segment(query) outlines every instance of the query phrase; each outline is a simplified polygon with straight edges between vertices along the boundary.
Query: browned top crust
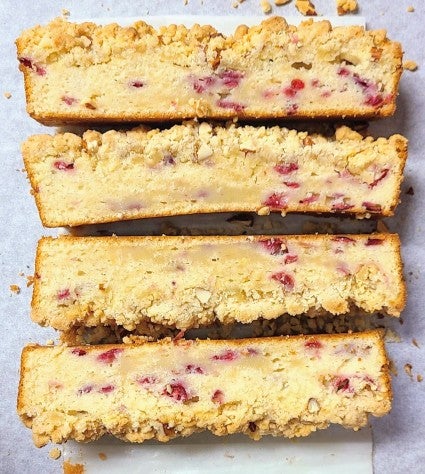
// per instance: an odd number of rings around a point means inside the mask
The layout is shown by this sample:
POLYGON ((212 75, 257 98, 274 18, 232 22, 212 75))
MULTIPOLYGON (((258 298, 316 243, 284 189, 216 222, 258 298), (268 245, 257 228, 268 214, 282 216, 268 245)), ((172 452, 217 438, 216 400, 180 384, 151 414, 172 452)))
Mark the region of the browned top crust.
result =
MULTIPOLYGON (((157 30, 142 21, 137 22, 129 27, 122 27, 116 24, 101 26, 91 23, 71 23, 61 18, 55 19, 46 26, 36 26, 23 32, 16 42, 21 69, 25 76, 28 103, 37 102, 38 95, 30 76, 32 72, 44 77, 45 69, 60 61, 60 68, 99 66, 106 65, 114 58, 125 60, 135 54, 160 58, 160 62, 200 74, 206 74, 222 69, 247 75, 251 71, 267 69, 264 65, 271 64, 277 75, 279 64, 294 65, 295 70, 304 65, 309 69, 312 61, 327 65, 349 64, 355 68, 354 82, 365 89, 371 84, 383 90, 383 99, 370 98, 359 110, 360 103, 347 104, 346 109, 340 105, 327 105, 323 110, 316 101, 314 110, 303 106, 297 110, 276 108, 271 100, 264 108, 253 103, 233 109, 236 102, 228 100, 224 104, 210 108, 211 104, 200 94, 193 97, 190 104, 175 110, 165 108, 143 115, 135 107, 131 115, 120 110, 101 111, 103 104, 94 104, 88 100, 86 107, 51 111, 28 107, 30 114, 44 123, 66 120, 71 121, 85 121, 91 119, 97 121, 142 119, 149 120, 162 119, 166 120, 188 118, 196 116, 223 118, 234 116, 259 118, 291 115, 295 117, 314 117, 343 115, 369 117, 389 115, 394 112, 399 78, 402 70, 401 63, 402 53, 401 44, 388 40, 385 30, 367 31, 361 26, 334 27, 327 21, 306 21, 297 27, 289 24, 282 17, 272 17, 253 27, 240 25, 231 36, 225 36, 208 25, 201 26, 197 24, 190 28, 180 25, 163 26, 157 30), (374 69, 370 82, 356 74, 370 73, 374 69)), ((264 80, 260 72, 257 80, 262 84, 264 80)), ((257 79, 257 74, 249 80, 249 88, 252 81, 257 79)))

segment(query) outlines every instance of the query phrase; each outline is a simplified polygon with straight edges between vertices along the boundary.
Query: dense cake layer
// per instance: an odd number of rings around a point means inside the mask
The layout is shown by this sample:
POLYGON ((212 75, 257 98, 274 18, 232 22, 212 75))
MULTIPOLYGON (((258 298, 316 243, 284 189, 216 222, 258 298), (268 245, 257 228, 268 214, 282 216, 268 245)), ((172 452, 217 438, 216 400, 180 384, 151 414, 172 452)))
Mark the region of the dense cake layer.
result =
POLYGON ((323 313, 342 314, 355 307, 367 312, 381 311, 397 317, 406 303, 398 236, 390 234, 371 235, 343 235, 199 237, 75 237, 45 238, 40 241, 37 252, 32 310, 33 321, 65 331, 74 326, 122 326, 128 330, 137 330, 138 326, 145 326, 146 322, 185 329, 217 323, 227 324, 235 322, 248 323, 260 318, 274 319, 283 314, 323 313))
POLYGON ((29 346, 23 350, 18 401, 18 412, 25 424, 32 429, 35 444, 40 447, 50 441, 59 443, 71 439, 81 441, 94 440, 107 433, 132 442, 141 442, 152 437, 164 442, 176 436, 186 436, 198 431, 209 430, 218 436, 242 432, 255 439, 267 434, 290 437, 307 435, 332 423, 355 429, 365 425, 369 414, 383 416, 391 409, 391 390, 383 339, 378 331, 349 335, 329 335, 214 341, 164 341, 139 345, 115 345, 70 347, 62 346, 51 347, 29 346))
POLYGON ((43 224, 50 227, 66 225, 70 226, 156 216, 231 211, 254 211, 267 215, 270 211, 344 213, 366 216, 373 215, 391 215, 399 200, 400 189, 407 152, 407 140, 399 135, 375 140, 371 137, 365 138, 346 127, 339 128, 334 137, 328 138, 278 127, 228 126, 212 126, 207 123, 187 123, 164 130, 139 128, 126 132, 109 131, 103 134, 89 130, 81 137, 73 134, 37 135, 29 138, 23 145, 23 156, 43 224))
POLYGON ((367 31, 358 26, 332 28, 328 21, 305 21, 299 27, 289 26, 283 18, 275 17, 253 27, 239 26, 233 36, 225 37, 210 26, 196 25, 192 28, 172 25, 155 30, 142 21, 126 28, 116 25, 98 26, 92 23, 74 24, 58 18, 46 26, 37 26, 22 33, 17 42, 18 58, 24 74, 28 113, 44 124, 70 122, 172 120, 197 117, 226 118, 237 116, 243 118, 375 117, 391 115, 394 111, 402 60, 401 44, 387 40, 385 30, 367 31))

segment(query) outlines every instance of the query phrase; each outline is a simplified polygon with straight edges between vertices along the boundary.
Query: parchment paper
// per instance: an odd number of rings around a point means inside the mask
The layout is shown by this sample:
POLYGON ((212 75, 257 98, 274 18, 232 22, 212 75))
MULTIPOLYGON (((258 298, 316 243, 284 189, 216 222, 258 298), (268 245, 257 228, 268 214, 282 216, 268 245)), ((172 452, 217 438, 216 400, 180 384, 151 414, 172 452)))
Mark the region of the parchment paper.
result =
MULTIPOLYGON (((258 0, 247 0, 236 9, 232 8, 232 0, 190 0, 186 7, 182 1, 154 2, 150 1, 69 1, 61 4, 52 0, 40 0, 36 2, 1 0, 0 7, 1 36, 0 41, 0 110, 2 127, 0 152, 2 166, 0 192, 1 243, 0 250, 1 280, 0 291, 2 342, 0 353, 1 381, 0 414, 0 473, 61 473, 61 462, 48 459, 48 448, 36 449, 32 444, 30 432, 19 421, 15 409, 19 367, 19 358, 22 347, 30 341, 42 343, 55 336, 54 331, 37 327, 29 318, 31 288, 27 288, 25 276, 33 273, 34 250, 39 236, 57 234, 41 226, 25 175, 19 149, 20 143, 32 133, 46 133, 46 128, 33 121, 25 112, 22 78, 17 66, 14 42, 21 30, 37 23, 45 23, 61 13, 61 8, 70 9, 72 18, 114 17, 169 14, 262 15, 258 0), (8 287, 17 283, 21 288, 20 294, 13 294, 8 287), (7 99, 2 95, 9 91, 13 96, 7 99)), ((424 77, 424 38, 425 4, 421 0, 374 1, 360 0, 360 14, 366 18, 369 28, 387 28, 390 38, 402 41, 406 59, 414 59, 420 66, 416 72, 406 71, 402 78, 397 112, 395 117, 374 123, 371 128, 375 136, 402 133, 410 139, 410 152, 403 185, 402 200, 395 218, 386 220, 390 230, 400 233, 403 245, 403 254, 409 293, 408 305, 403 315, 404 324, 388 319, 387 324, 395 329, 402 339, 400 343, 388 344, 387 348, 398 370, 398 375, 393 378, 394 403, 391 415, 373 421, 375 473, 423 473, 425 457, 425 382, 416 382, 417 374, 425 375, 425 325, 422 312, 425 303, 424 290, 424 275, 423 224, 425 213, 423 208, 425 171, 422 162, 424 143, 425 106, 424 77), (407 363, 413 364, 412 379, 406 374, 403 367, 407 363), (408 5, 415 6, 415 12, 407 13, 408 5), (412 186, 414 195, 405 193, 412 186), (411 343, 414 337, 420 347, 411 343)), ((260 222, 272 231, 303 232, 305 228, 289 216, 281 222, 260 222)), ((320 14, 335 15, 334 0, 315 0, 315 5, 320 14)), ((288 6, 274 8, 273 13, 285 16, 297 14, 292 1, 288 6)), ((356 223, 337 220, 338 232, 352 231, 356 223)), ((359 222, 362 231, 370 231, 374 224, 359 222)), ((353 458, 347 453, 347 466, 352 465, 353 458)), ((306 219, 317 222, 326 219, 306 219)), ((230 472, 225 467, 219 472, 230 472)), ((193 472, 200 472, 196 465, 193 472)))

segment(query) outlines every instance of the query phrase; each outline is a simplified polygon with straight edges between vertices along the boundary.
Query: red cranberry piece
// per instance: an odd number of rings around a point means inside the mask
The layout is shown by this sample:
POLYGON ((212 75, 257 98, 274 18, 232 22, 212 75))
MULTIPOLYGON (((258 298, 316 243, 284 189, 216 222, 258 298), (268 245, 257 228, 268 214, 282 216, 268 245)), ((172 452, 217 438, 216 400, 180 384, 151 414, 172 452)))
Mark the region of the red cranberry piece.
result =
POLYGON ((315 339, 311 339, 307 341, 306 341, 304 345, 306 348, 307 349, 312 349, 317 350, 322 348, 323 346, 321 342, 315 339))
POLYGON ((58 300, 62 300, 66 299, 70 297, 70 290, 68 289, 63 289, 58 291, 56 296, 58 300))
POLYGON ((148 375, 150 376, 138 377, 136 380, 139 384, 144 385, 148 385, 156 383, 159 381, 157 377, 152 375, 148 375))
POLYGON ((169 385, 169 387, 164 388, 162 394, 167 396, 177 401, 179 401, 184 402, 188 400, 188 395, 186 390, 184 386, 179 382, 174 382, 169 385))
POLYGON ((134 81, 130 81, 129 84, 131 87, 138 88, 143 88, 145 84, 140 80, 132 80, 134 81))
POLYGON ((379 204, 374 203, 366 201, 362 203, 362 207, 363 205, 368 211, 375 212, 380 212, 382 209, 381 205, 379 204))
POLYGON ((242 112, 246 107, 246 106, 240 103, 233 101, 221 99, 220 98, 217 102, 217 106, 218 106, 225 109, 231 109, 235 112, 242 112))
POLYGON ((65 103, 70 106, 77 102, 78 102, 78 100, 72 97, 64 95, 64 96, 61 97, 61 100, 65 103))
POLYGON ((283 92, 286 97, 291 98, 295 97, 297 93, 297 90, 296 90, 291 87, 287 87, 283 89, 283 92))
POLYGON ((63 161, 55 161, 54 163, 54 167, 59 170, 63 171, 70 170, 74 169, 74 163, 67 163, 63 161))
POLYGON ((295 115, 298 110, 298 105, 296 104, 292 104, 288 106, 286 110, 288 116, 289 115, 295 115))
POLYGON ((308 196, 299 201, 300 204, 309 204, 314 202, 318 200, 319 196, 318 194, 313 194, 309 196, 308 196))
POLYGON ((282 183, 288 187, 292 188, 296 189, 294 188, 299 188, 300 186, 300 184, 296 182, 292 182, 286 181, 282 183))
POLYGON ((93 389, 93 385, 86 385, 79 389, 78 388, 77 394, 79 395, 86 394, 90 393, 93 389))
POLYGON ((248 348, 247 351, 248 355, 252 356, 257 355, 258 355, 259 351, 254 348, 248 348))
POLYGON ((374 246, 383 244, 383 239, 373 238, 368 238, 365 244, 367 246, 374 246))
POLYGON ((295 90, 300 90, 304 89, 305 85, 303 81, 300 79, 293 79, 291 82, 291 88, 295 90))
POLYGON ((370 94, 368 95, 367 95, 365 100, 364 103, 365 105, 369 105, 373 107, 378 107, 384 103, 384 100, 381 94, 373 94, 375 95, 370 94))
POLYGON ((382 180, 386 177, 389 171, 390 170, 386 168, 384 169, 383 169, 381 173, 369 186, 371 188, 373 188, 375 186, 382 180))
POLYGON ((299 168, 297 163, 291 162, 293 163, 283 164, 279 164, 275 166, 274 165, 274 170, 280 174, 283 175, 287 175, 293 172, 298 170, 299 168))
POLYGON ((104 363, 112 363, 116 360, 117 356, 123 352, 123 349, 120 349, 114 348, 107 351, 101 353, 97 356, 97 360, 104 363))
POLYGON ((241 72, 233 70, 228 70, 220 73, 219 76, 223 83, 225 85, 229 88, 234 88, 238 86, 240 82, 240 81, 244 76, 245 75, 241 72))
POLYGON ((354 207, 355 206, 344 202, 340 202, 338 203, 334 203, 332 206, 332 210, 337 211, 341 211, 348 210, 354 207))
POLYGON ((285 246, 282 249, 282 244, 284 244, 282 240, 278 238, 270 238, 272 239, 259 240, 260 244, 272 255, 278 255, 282 254, 287 253, 287 250, 285 246))
POLYGON ((270 277, 274 280, 277 281, 282 284, 285 288, 287 290, 293 290, 294 288, 294 278, 290 275, 284 272, 279 272, 274 274, 270 277))
POLYGON ((318 79, 314 79, 311 81, 311 85, 314 87, 319 87, 321 83, 320 82, 318 79))
MULTIPOLYGON (((345 276, 350 275, 351 273, 349 268, 346 263, 342 263, 336 267, 336 270, 341 274, 345 276)), ((334 252, 337 253, 342 253, 342 249, 338 249, 334 252)))
POLYGON ((285 194, 283 193, 274 193, 268 197, 263 203, 264 205, 274 209, 283 209, 287 207, 287 198, 285 194))
POLYGON ((294 263, 298 261, 298 256, 296 255, 286 255, 284 261, 285 264, 289 264, 294 263))
POLYGON ((28 58, 19 58, 19 62, 24 66, 32 69, 38 75, 43 76, 47 73, 46 72, 45 68, 42 67, 37 64, 30 59, 28 58))
POLYGON ((224 351, 220 354, 215 355, 211 358, 214 360, 227 361, 232 361, 236 359, 237 359, 238 356, 236 352, 232 350, 229 349, 224 351))
POLYGON ((349 243, 355 243, 355 240, 349 237, 345 236, 333 236, 331 240, 336 242, 349 243))
POLYGON ((83 356, 87 354, 86 350, 79 348, 76 348, 72 349, 71 353, 80 357, 81 356, 83 356))
POLYGON ((333 381, 333 385, 336 391, 336 392, 345 391, 351 391, 349 378, 345 377, 335 377, 333 381))
POLYGON ((101 387, 100 386, 99 392, 102 393, 106 394, 110 393, 115 390, 115 386, 113 385, 107 384, 109 385, 105 385, 101 387))
POLYGON ((341 76, 348 76, 350 75, 350 71, 345 67, 340 67, 337 72, 338 75, 341 76))
POLYGON ((355 83, 355 84, 359 85, 362 89, 366 89, 372 87, 372 83, 366 79, 362 78, 356 73, 353 74, 353 79, 355 83))
POLYGON ((199 94, 203 93, 204 92, 212 86, 213 86, 215 82, 215 78, 211 76, 206 76, 194 80, 193 85, 194 90, 199 94))
POLYGON ((204 370, 199 366, 193 365, 194 364, 189 364, 185 367, 185 371, 186 373, 199 374, 204 374, 204 370))
POLYGON ((220 390, 219 389, 215 391, 212 396, 211 399, 214 403, 219 404, 219 405, 224 403, 224 393, 220 390))

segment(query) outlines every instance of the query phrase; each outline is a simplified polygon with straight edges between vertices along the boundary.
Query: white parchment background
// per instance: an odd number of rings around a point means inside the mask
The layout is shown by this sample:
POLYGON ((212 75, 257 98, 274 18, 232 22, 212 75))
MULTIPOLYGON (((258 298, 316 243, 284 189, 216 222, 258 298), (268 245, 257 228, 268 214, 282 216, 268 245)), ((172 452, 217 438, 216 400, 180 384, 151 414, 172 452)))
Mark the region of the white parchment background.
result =
MULTIPOLYGON (((1 119, 0 148, 0 218, 1 225, 0 240, 0 306, 1 335, 0 358, 0 473, 57 473, 61 471, 60 463, 49 460, 46 449, 37 450, 32 444, 30 433, 18 420, 15 409, 20 351, 29 340, 42 343, 55 335, 50 330, 39 328, 29 320, 31 289, 26 289, 25 280, 19 273, 32 274, 35 247, 38 237, 52 233, 42 227, 22 169, 23 165, 19 149, 20 143, 32 133, 45 133, 46 129, 28 117, 25 112, 22 77, 18 71, 14 43, 21 30, 37 23, 45 23, 61 13, 62 8, 70 9, 72 18, 84 18, 171 14, 256 15, 261 13, 258 0, 247 0, 237 9, 231 8, 232 0, 190 0, 186 7, 182 0, 170 1, 102 1, 70 0, 61 2, 50 0, 18 1, 0 0, 0 115, 1 119), (8 286, 12 284, 18 284, 22 290, 19 295, 11 293, 8 286), (3 97, 3 92, 10 92, 12 96, 9 100, 3 97)), ((402 78, 396 117, 373 124, 372 129, 376 135, 405 134, 410 140, 410 152, 402 198, 396 217, 386 221, 391 230, 399 232, 402 239, 405 270, 409 293, 408 305, 403 315, 404 324, 391 323, 402 338, 402 343, 388 345, 388 350, 398 369, 398 376, 393 378, 394 401, 391 415, 373 422, 375 447, 374 462, 375 473, 419 473, 425 470, 425 382, 416 382, 417 373, 425 375, 425 322, 423 311, 425 304, 424 245, 425 211, 423 206, 425 171, 424 167, 425 83, 424 78, 425 2, 421 0, 359 0, 362 15, 366 18, 369 28, 387 28, 390 37, 403 43, 406 58, 415 60, 420 66, 417 72, 405 72, 402 78), (414 382, 405 374, 403 367, 407 362, 413 365, 414 382), (404 194, 411 185, 414 190, 414 196, 404 194), (408 5, 415 6, 415 12, 407 13, 408 5), (419 349, 411 343, 413 337, 419 342, 419 349)), ((335 16, 335 0, 315 0, 318 13, 335 16)), ((285 7, 275 7, 273 13, 284 15, 295 15, 294 1, 285 7)), ((339 231, 343 231, 345 224, 339 222, 339 231)))

